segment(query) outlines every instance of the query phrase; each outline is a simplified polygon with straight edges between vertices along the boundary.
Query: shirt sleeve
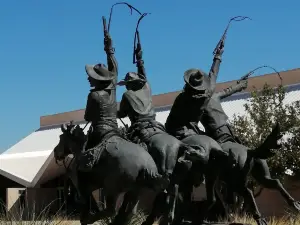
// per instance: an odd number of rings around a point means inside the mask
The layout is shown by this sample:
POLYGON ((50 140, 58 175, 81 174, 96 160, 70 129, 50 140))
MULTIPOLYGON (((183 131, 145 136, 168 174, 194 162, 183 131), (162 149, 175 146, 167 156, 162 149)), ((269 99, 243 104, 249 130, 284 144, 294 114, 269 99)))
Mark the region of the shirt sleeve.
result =
POLYGON ((90 92, 87 99, 86 110, 85 108, 85 113, 84 117, 85 121, 89 122, 92 121, 93 113, 93 106, 95 105, 98 94, 94 92, 90 92))

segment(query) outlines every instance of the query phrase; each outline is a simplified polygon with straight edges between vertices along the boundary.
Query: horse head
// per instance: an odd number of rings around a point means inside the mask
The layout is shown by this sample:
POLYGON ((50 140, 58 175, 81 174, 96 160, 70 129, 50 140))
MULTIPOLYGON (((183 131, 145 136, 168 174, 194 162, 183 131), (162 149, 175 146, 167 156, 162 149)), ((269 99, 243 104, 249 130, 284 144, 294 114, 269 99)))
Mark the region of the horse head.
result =
POLYGON ((86 136, 84 133, 83 129, 78 125, 74 125, 72 121, 68 124, 62 124, 61 127, 62 134, 60 135, 60 139, 58 144, 57 145, 54 149, 54 156, 56 160, 62 160, 70 154, 74 154, 75 155, 80 152, 85 142, 86 136))

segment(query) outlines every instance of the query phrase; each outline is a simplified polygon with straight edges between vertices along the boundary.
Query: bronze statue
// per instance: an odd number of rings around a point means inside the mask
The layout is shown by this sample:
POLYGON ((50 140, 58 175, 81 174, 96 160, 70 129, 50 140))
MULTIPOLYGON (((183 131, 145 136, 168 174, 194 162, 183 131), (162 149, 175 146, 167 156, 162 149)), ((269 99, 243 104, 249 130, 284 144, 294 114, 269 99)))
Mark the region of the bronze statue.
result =
MULTIPOLYGON (((209 102, 204 110, 203 115, 200 120, 205 128, 206 133, 220 143, 221 147, 228 153, 230 149, 236 157, 241 154, 236 152, 243 151, 247 151, 248 149, 246 146, 242 145, 238 139, 231 130, 230 126, 227 122, 228 118, 223 109, 221 105, 221 100, 237 92, 241 91, 247 87, 247 79, 252 73, 258 69, 270 66, 261 66, 251 71, 244 76, 238 81, 236 85, 230 87, 220 92, 213 94, 209 102)), ((266 161, 264 157, 262 158, 257 158, 253 160, 253 164, 249 173, 263 186, 269 188, 278 190, 286 200, 291 207, 297 211, 300 211, 300 206, 299 202, 295 201, 289 193, 285 190, 283 186, 278 179, 272 179, 270 175, 269 168, 266 161)), ((271 148, 266 144, 260 148, 271 148)), ((278 74, 278 75, 281 80, 280 74, 275 70, 278 74)), ((259 217, 259 214, 254 217, 259 217)))
MULTIPOLYGON (((219 142, 223 149, 227 151, 235 149, 244 149, 245 152, 248 148, 241 144, 238 138, 232 133, 230 126, 227 122, 227 116, 223 110, 221 104, 221 100, 237 92, 241 91, 247 87, 247 78, 255 71, 261 68, 267 67, 273 69, 278 75, 281 81, 282 79, 279 73, 273 68, 269 66, 264 65, 256 68, 245 75, 237 82, 237 84, 226 89, 213 95, 210 108, 208 106, 201 120, 201 122, 207 131, 210 136, 219 142), (211 123, 207 122, 211 120, 211 123)), ((258 158, 253 161, 253 166, 250 172, 254 179, 258 180, 258 183, 265 187, 270 189, 274 189, 278 190, 292 208, 298 212, 300 211, 300 203, 293 198, 284 188, 280 181, 271 177, 268 165, 265 159, 258 158)), ((264 148, 269 148, 269 146, 265 144, 264 148)))
POLYGON ((234 85, 220 92, 215 92, 216 82, 222 58, 227 31, 232 21, 241 21, 248 18, 239 16, 231 19, 214 51, 213 63, 208 74, 198 69, 189 69, 184 74, 185 85, 183 92, 179 94, 174 103, 166 122, 165 126, 155 120, 156 115, 152 103, 152 96, 144 65, 142 50, 138 28, 140 22, 148 13, 143 13, 124 1, 113 5, 110 12, 108 27, 103 16, 104 42, 104 49, 107 55, 107 68, 104 64, 90 65, 85 66, 91 88, 88 97, 84 119, 91 124, 89 132, 85 135, 82 128, 72 123, 61 125, 60 141, 54 150, 55 160, 64 160, 68 154, 74 154, 74 160, 69 175, 79 194, 81 206, 80 224, 88 224, 105 217, 116 215, 112 224, 121 225, 125 224, 131 215, 135 213, 138 204, 140 189, 146 187, 158 193, 154 202, 153 210, 146 220, 143 225, 150 225, 161 213, 165 217, 161 224, 180 224, 186 215, 189 208, 193 186, 198 186, 205 179, 207 198, 203 208, 197 217, 193 218, 193 222, 201 225, 210 212, 216 215, 211 209, 218 196, 222 204, 229 203, 228 198, 223 201, 222 197, 215 193, 217 179, 224 181, 231 194, 236 193, 244 197, 245 201, 249 206, 250 211, 259 225, 266 225, 266 221, 261 217, 251 191, 247 186, 247 177, 250 173, 258 182, 268 188, 278 189, 293 208, 300 212, 300 203, 293 199, 278 180, 271 178, 266 160, 275 154, 270 150, 280 148, 277 142, 281 135, 278 123, 274 128, 272 132, 260 147, 251 151, 239 141, 232 132, 227 122, 228 118, 221 105, 221 100, 237 92, 244 90, 247 86, 247 79, 257 68, 244 76, 234 85), (137 67, 137 72, 130 72, 126 74, 125 79, 118 83, 118 66, 109 32, 112 17, 113 7, 120 4, 125 4, 140 15, 135 32, 133 62, 137 67), (91 216, 89 209, 91 191, 102 187, 106 194, 107 208, 91 216), (127 90, 123 95, 118 110, 116 99, 116 85, 125 85, 127 90), (121 119, 128 116, 131 122, 131 127, 120 129, 117 124, 117 118, 121 119), (117 198, 121 192, 125 192, 124 199, 118 214, 115 210, 117 198), (179 191, 182 195, 183 201, 176 207, 178 211, 175 216, 175 206, 179 191), (204 125, 205 132, 200 130, 198 126, 199 121, 204 125))
MULTIPOLYGON (((247 80, 243 79, 235 86, 230 87, 220 92, 214 93, 214 87, 216 78, 212 77, 212 72, 208 75, 198 70, 193 69, 186 72, 184 78, 186 84, 184 92, 177 97, 172 108, 165 127, 170 130, 174 130, 174 121, 178 121, 175 117, 183 117, 183 113, 188 113, 192 112, 192 115, 187 115, 187 120, 198 117, 205 129, 205 133, 217 141, 225 152, 230 153, 230 157, 235 160, 245 159, 245 161, 241 161, 237 163, 237 169, 231 171, 229 174, 227 170, 222 170, 221 179, 224 179, 229 186, 233 188, 235 192, 237 192, 246 198, 248 203, 251 204, 252 212, 259 225, 267 223, 264 219, 262 219, 256 206, 255 201, 250 190, 246 186, 246 177, 242 179, 244 169, 248 164, 247 174, 251 172, 255 177, 261 181, 268 179, 265 168, 267 167, 265 159, 272 156, 268 149, 273 148, 278 148, 274 143, 280 136, 272 135, 255 151, 247 152, 248 148, 240 144, 231 131, 230 127, 227 123, 228 118, 221 106, 221 99, 231 95, 236 92, 245 89, 247 86, 247 80), (235 173, 242 178, 232 180, 232 173, 235 173), (187 109, 184 112, 179 110, 180 109, 187 109), (249 161, 252 163, 248 165, 249 161)), ((181 132, 182 136, 178 136, 183 142, 188 143, 188 139, 183 136, 187 133, 181 132)), ((174 135, 179 134, 174 131, 174 135)))
MULTIPOLYGON (((226 123, 228 118, 221 106, 220 99, 228 96, 237 91, 241 90, 247 86, 247 80, 243 79, 237 86, 228 88, 222 92, 216 93, 215 91, 216 81, 221 61, 221 57, 223 53, 224 43, 224 34, 214 52, 214 57, 210 72, 207 74, 199 69, 190 69, 185 72, 184 77, 185 84, 183 92, 179 94, 176 98, 166 122, 165 126, 168 132, 184 142, 192 146, 196 145, 201 146, 205 143, 213 144, 213 140, 207 141, 203 141, 204 133, 198 127, 198 123, 201 122, 205 129, 205 133, 213 139, 217 141, 222 147, 222 151, 219 149, 210 153, 210 157, 215 158, 221 157, 229 153, 229 157, 234 163, 237 159, 236 168, 227 169, 229 165, 221 161, 218 166, 223 168, 220 179, 225 179, 227 183, 231 183, 228 179, 232 178, 232 172, 241 178, 238 179, 234 178, 235 184, 235 191, 246 197, 251 205, 252 212, 259 225, 265 224, 265 220, 262 219, 256 206, 255 201, 250 190, 246 186, 246 176, 242 171, 248 166, 246 175, 252 170, 251 163, 257 159, 265 159, 272 156, 269 150, 271 148, 278 148, 277 144, 277 140, 280 136, 277 129, 271 134, 260 148, 247 153, 247 148, 238 143, 226 123)), ((215 173, 216 168, 206 172, 206 178, 212 179, 216 175, 207 173, 215 173)))
MULTIPOLYGON (((142 51, 138 29, 139 23, 147 14, 143 14, 138 21, 135 36, 135 42, 137 39, 137 45, 135 48, 134 54, 135 58, 133 62, 136 63, 138 69, 137 72, 130 72, 126 74, 125 79, 119 82, 118 85, 125 85, 127 90, 123 95, 118 112, 118 118, 123 118, 128 116, 131 122, 131 126, 127 131, 127 137, 133 142, 142 145, 150 154, 152 156, 158 167, 158 172, 169 179, 170 185, 168 192, 167 202, 172 206, 174 204, 172 200, 170 201, 171 196, 175 194, 176 185, 180 182, 191 165, 193 160, 202 160, 203 156, 198 156, 199 153, 194 150, 190 147, 174 137, 165 132, 165 129, 163 125, 155 120, 156 115, 152 103, 152 98, 150 85, 148 81, 142 57, 142 51), (179 162, 176 161, 180 157, 179 162), (177 167, 175 171, 175 166, 177 167)), ((144 224, 153 224, 155 217, 162 213, 164 205, 161 201, 164 197, 164 193, 160 193, 162 194, 157 196, 157 201, 155 201, 154 210, 147 219, 144 224)), ((174 216, 174 211, 173 211, 165 217, 169 217, 168 222, 172 221, 174 216)))
POLYGON ((138 145, 128 141, 121 135, 118 129, 117 122, 116 84, 118 73, 117 62, 114 55, 114 50, 112 46, 112 40, 109 34, 105 33, 104 45, 107 56, 108 68, 102 64, 92 65, 87 65, 86 70, 90 84, 93 89, 89 92, 85 115, 86 121, 91 123, 91 127, 87 136, 84 134, 83 129, 78 126, 73 124, 67 125, 62 125, 62 134, 60 137, 60 141, 54 150, 56 159, 61 160, 71 153, 75 156, 77 166, 78 187, 80 194, 82 206, 81 213, 81 224, 88 224, 107 216, 112 216, 116 213, 115 210, 117 198, 122 192, 126 192, 124 202, 129 203, 121 208, 114 221, 115 224, 124 224, 130 213, 134 213, 138 200, 140 188, 147 187, 159 192, 165 189, 167 184, 166 180, 158 173, 156 165, 153 159, 145 149, 138 145), (107 208, 92 217, 89 213, 88 206, 88 197, 93 190, 102 187, 105 191, 107 204, 107 208))

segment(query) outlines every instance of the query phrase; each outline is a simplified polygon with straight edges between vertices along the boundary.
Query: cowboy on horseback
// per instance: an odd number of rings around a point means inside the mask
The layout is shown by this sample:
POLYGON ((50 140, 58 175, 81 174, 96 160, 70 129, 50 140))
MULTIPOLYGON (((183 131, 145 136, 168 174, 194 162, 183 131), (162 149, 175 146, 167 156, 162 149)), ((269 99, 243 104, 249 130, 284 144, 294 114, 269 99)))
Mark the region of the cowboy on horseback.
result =
MULTIPOLYGON (((78 181, 78 190, 80 194, 81 212, 80 218, 81 224, 87 224, 106 217, 116 216, 114 219, 117 224, 124 224, 132 213, 136 213, 136 207, 139 201, 140 191, 144 188, 148 188, 156 192, 160 193, 167 188, 168 182, 158 171, 156 164, 150 154, 142 147, 129 141, 120 134, 117 123, 116 83, 117 83, 118 69, 110 36, 105 27, 104 38, 104 49, 107 55, 108 68, 102 64, 90 65, 85 66, 89 81, 92 88, 89 93, 84 117, 87 122, 92 124, 87 135, 85 135, 81 127, 72 123, 68 125, 64 124, 61 127, 62 132, 59 143, 54 150, 56 160, 61 160, 66 158, 70 154, 74 155, 76 167, 76 174, 78 181), (103 188, 106 199, 106 209, 93 215, 89 211, 89 199, 91 192, 99 188, 103 188), (118 213, 116 212, 117 207, 118 197, 121 193, 125 193, 124 200, 118 213)), ((105 26, 105 17, 102 22, 105 26)))
MULTIPOLYGON (((131 122, 131 126, 127 131, 127 137, 133 142, 142 145, 149 153, 153 158, 158 168, 159 173, 165 176, 170 181, 170 185, 167 192, 175 196, 176 190, 175 184, 178 184, 185 176, 192 164, 192 161, 200 161, 204 158, 198 154, 200 154, 190 147, 166 132, 163 124, 156 121, 156 114, 152 102, 151 88, 147 78, 146 72, 142 55, 142 51, 138 31, 136 31, 138 42, 134 51, 134 55, 136 60, 137 72, 131 72, 127 73, 124 79, 117 84, 120 85, 125 85, 127 90, 123 95, 118 112, 118 118, 123 118, 128 116, 131 122)), ((154 221, 152 215, 157 214, 153 211, 144 224, 152 224, 154 221)), ((174 213, 173 211, 169 216, 169 220, 171 221, 174 213)), ((159 211, 160 203, 156 208, 154 205, 154 210, 159 211)), ((171 206, 174 202, 167 200, 171 206)), ((166 198, 169 199, 170 195, 166 198)))
MULTIPOLYGON (((166 160, 172 160, 177 159, 176 145, 180 145, 184 150, 192 152, 191 154, 187 154, 180 158, 179 163, 184 164, 189 167, 192 161, 186 160, 184 156, 192 158, 192 156, 199 158, 195 151, 182 143, 175 138, 167 134, 163 125, 156 120, 156 114, 152 102, 151 88, 147 78, 146 71, 144 65, 144 61, 142 57, 142 50, 138 30, 136 30, 136 33, 138 40, 137 46, 135 47, 134 54, 136 60, 137 72, 128 72, 123 80, 119 81, 117 85, 125 85, 127 90, 123 95, 121 100, 119 109, 117 114, 118 118, 123 118, 128 116, 131 122, 131 126, 127 131, 127 136, 130 140, 143 146, 154 158, 158 165, 159 172, 168 176, 170 176, 173 171, 167 167, 168 165, 164 165, 166 160), (162 136, 158 136, 155 134, 165 134, 162 136), (166 154, 172 154, 172 157, 169 156, 166 154), (173 153, 167 151, 173 151, 173 153)), ((143 14, 140 18, 139 22, 147 14, 143 14)), ((171 166, 174 162, 170 162, 165 163, 171 166)))
MULTIPOLYGON (((112 46, 112 40, 109 34, 106 34, 104 40, 105 51, 107 55, 108 68, 103 64, 90 65, 86 65, 85 68, 91 88, 90 92, 88 96, 84 118, 86 121, 91 123, 90 129, 88 133, 88 140, 86 144, 86 149, 90 149, 105 143, 106 139, 113 135, 119 135, 117 131, 118 128, 116 114, 117 109, 116 94, 116 90, 115 86, 117 81, 118 67, 116 59, 114 55, 114 50, 112 46)), ((86 162, 91 168, 93 163, 91 162, 86 162)))
MULTIPOLYGON (((184 78, 185 84, 183 92, 179 94, 175 100, 173 105, 171 109, 165 125, 167 132, 171 134, 177 138, 185 143, 200 146, 204 146, 203 140, 199 137, 205 135, 205 133, 199 129, 198 124, 204 115, 205 106, 210 98, 212 92, 215 88, 216 84, 216 80, 219 70, 222 55, 224 50, 222 45, 222 48, 218 50, 214 57, 212 66, 209 75, 198 69, 193 69, 187 70, 184 74, 184 78), (193 137, 195 138, 189 143, 189 137, 193 137)), ((227 155, 222 149, 216 146, 211 153, 216 156, 222 156, 227 155)))

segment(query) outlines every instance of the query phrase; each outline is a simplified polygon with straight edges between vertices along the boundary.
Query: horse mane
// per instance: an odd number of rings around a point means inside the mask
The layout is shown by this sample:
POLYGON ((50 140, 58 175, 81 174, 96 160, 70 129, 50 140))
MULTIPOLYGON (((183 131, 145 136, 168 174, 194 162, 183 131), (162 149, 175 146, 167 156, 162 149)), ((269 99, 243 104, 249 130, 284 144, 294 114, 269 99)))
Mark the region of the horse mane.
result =
POLYGON ((118 129, 120 134, 121 134, 122 137, 127 138, 127 128, 123 127, 119 127, 118 129))

